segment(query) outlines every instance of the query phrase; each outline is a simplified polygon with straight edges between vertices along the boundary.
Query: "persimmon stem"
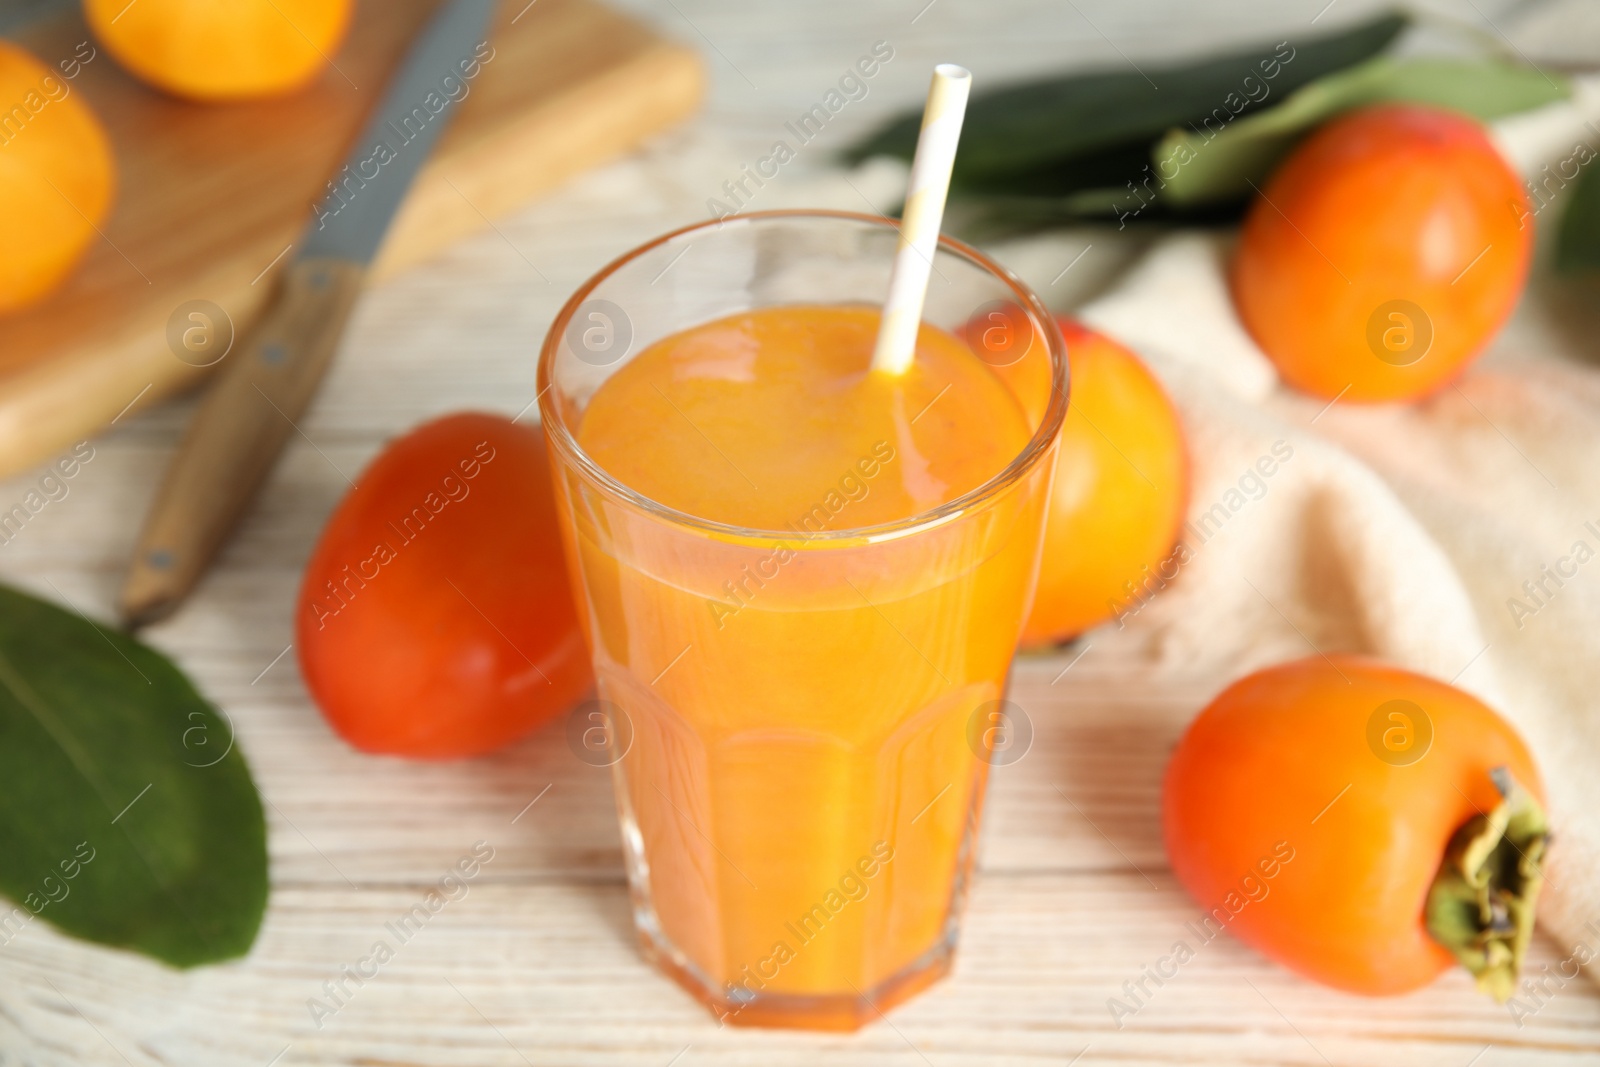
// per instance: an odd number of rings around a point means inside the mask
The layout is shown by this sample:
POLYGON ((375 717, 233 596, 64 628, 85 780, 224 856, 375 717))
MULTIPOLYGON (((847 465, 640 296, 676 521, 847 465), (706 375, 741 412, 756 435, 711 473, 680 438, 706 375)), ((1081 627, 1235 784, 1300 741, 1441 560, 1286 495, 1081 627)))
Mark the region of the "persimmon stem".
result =
POLYGON ((1549 837, 1547 818, 1537 801, 1501 765, 1489 773, 1502 799, 1491 812, 1474 815, 1453 834, 1429 893, 1425 913, 1426 928, 1475 978, 1479 989, 1503 1003, 1513 994, 1533 928, 1537 898, 1543 882, 1542 864, 1549 837))

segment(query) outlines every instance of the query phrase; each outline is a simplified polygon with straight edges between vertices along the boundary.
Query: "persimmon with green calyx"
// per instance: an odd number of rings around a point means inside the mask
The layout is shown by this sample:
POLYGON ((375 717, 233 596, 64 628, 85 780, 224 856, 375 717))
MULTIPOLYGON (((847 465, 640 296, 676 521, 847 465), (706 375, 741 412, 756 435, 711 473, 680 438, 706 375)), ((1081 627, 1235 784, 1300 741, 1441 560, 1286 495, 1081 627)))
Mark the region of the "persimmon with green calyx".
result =
POLYGON ((1369 995, 1395 995, 1427 985, 1456 962, 1468 969, 1481 989, 1503 1002, 1513 992, 1533 924, 1548 833, 1539 771, 1516 731, 1489 707, 1455 687, 1369 658, 1342 656, 1308 658, 1259 671, 1229 686, 1198 715, 1178 744, 1165 773, 1162 831, 1176 877, 1203 908, 1206 930, 1226 930, 1289 969, 1338 989, 1369 995))
POLYGON ((1289 385, 1321 397, 1360 401, 1412 400, 1446 386, 1478 355, 1511 313, 1523 289, 1531 256, 1533 229, 1523 185, 1475 119, 1437 107, 1395 104, 1357 110, 1328 123, 1302 143, 1266 182, 1245 220, 1231 267, 1231 294, 1243 323, 1289 385))
POLYGON ((354 747, 370 752, 436 760, 481 755, 511 742, 571 707, 594 685, 565 566, 545 439, 541 431, 489 414, 461 413, 428 422, 392 443, 370 464, 332 515, 307 565, 297 604, 295 645, 306 684, 332 727, 354 747))

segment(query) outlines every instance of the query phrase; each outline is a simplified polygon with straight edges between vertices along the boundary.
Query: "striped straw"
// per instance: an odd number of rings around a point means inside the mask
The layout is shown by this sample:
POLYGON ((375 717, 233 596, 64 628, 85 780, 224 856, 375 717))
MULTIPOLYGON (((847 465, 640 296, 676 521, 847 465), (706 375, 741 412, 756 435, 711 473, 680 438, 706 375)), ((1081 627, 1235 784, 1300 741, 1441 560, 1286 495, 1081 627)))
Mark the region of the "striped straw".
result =
POLYGON ((935 67, 912 165, 898 244, 871 365, 873 371, 893 375, 902 374, 911 366, 962 124, 971 85, 971 72, 955 64, 940 64, 935 67))

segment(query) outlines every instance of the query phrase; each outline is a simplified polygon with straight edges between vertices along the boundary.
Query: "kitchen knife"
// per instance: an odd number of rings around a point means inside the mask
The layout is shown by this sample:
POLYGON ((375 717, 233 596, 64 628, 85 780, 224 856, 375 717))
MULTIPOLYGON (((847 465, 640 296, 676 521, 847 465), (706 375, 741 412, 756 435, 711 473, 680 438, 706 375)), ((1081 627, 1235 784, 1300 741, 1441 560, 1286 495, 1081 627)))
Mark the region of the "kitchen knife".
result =
POLYGON ((467 95, 484 53, 494 0, 447 0, 416 39, 340 169, 335 172, 258 322, 240 346, 228 354, 173 460, 142 531, 119 601, 125 624, 137 627, 170 614, 194 587, 268 475, 330 364, 371 262, 417 171, 467 95))

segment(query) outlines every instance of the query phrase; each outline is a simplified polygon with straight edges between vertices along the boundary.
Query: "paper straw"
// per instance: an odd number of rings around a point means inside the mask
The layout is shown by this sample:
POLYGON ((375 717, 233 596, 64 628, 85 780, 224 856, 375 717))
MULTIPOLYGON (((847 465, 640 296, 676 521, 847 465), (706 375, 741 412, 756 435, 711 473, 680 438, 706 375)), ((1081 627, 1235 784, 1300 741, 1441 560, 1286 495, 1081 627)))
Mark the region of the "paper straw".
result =
POLYGON ((903 374, 911 365, 951 177, 952 170, 971 84, 971 72, 954 64, 940 64, 935 67, 911 169, 900 234, 871 365, 873 371, 893 375, 903 374))

